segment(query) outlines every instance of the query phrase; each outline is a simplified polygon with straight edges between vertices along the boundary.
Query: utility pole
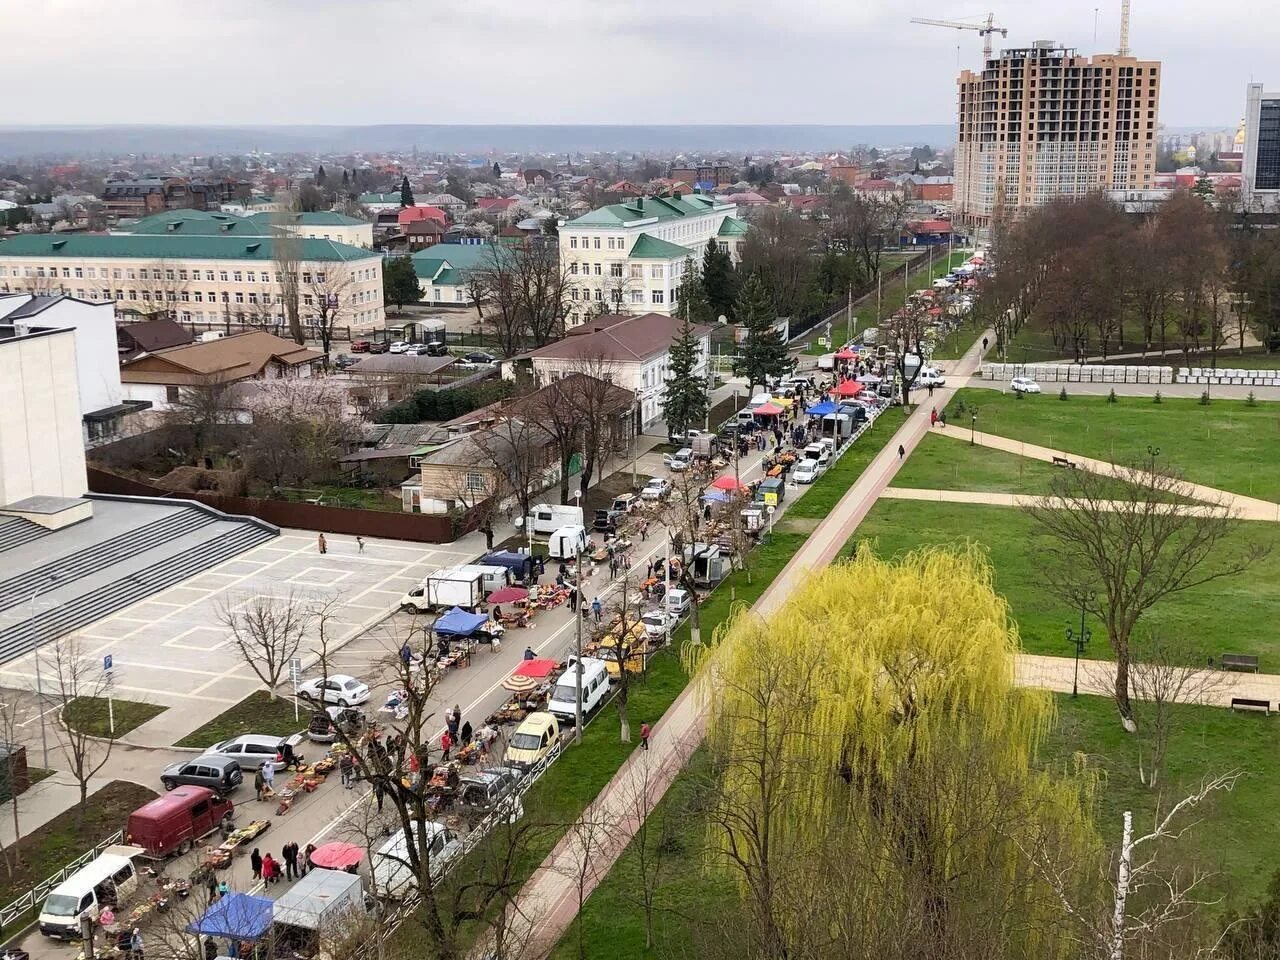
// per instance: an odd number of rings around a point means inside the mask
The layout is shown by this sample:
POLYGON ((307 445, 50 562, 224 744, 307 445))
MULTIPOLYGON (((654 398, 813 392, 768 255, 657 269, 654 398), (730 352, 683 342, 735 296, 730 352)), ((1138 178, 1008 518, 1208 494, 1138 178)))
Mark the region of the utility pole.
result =
POLYGON ((846 335, 845 344, 852 342, 854 325, 853 316, 853 286, 851 280, 848 284, 848 290, 846 335))
POLYGON ((583 699, 582 680, 583 676, 582 655, 582 625, 581 606, 584 594, 584 585, 582 579, 582 549, 576 550, 576 572, 575 577, 578 601, 572 613, 576 622, 575 639, 575 655, 577 659, 575 671, 575 720, 574 743, 580 745, 582 741, 583 715, 583 699))

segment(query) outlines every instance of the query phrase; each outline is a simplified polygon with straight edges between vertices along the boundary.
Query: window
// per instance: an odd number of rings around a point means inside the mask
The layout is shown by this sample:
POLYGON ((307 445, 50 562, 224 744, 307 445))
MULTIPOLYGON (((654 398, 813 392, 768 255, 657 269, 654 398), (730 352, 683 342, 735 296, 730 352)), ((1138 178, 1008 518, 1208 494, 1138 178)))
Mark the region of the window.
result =
POLYGON ((171 269, 166 269, 165 273, 167 280, 172 281, 175 279, 175 272, 171 269))
POLYGON ((181 269, 178 273, 180 280, 184 281, 188 280, 188 271, 185 269, 181 269))
POLYGON ((569 239, 570 245, 570 249, 578 249, 578 238, 575 236, 571 236, 569 239))
POLYGON ((594 291, 594 297, 595 301, 602 301, 602 292, 599 288, 594 291))
POLYGON ((610 264, 610 276, 616 278, 620 278, 623 276, 622 265, 619 261, 614 263, 610 264))
POLYGON ((638 280, 643 279, 643 266, 640 264, 633 264, 635 263, 629 265, 629 278, 638 280))
POLYGON ((653 264, 650 268, 650 279, 664 279, 664 267, 660 264, 653 264))
POLYGON ((112 270, 112 279, 121 279, 121 270, 118 268, 112 270))
POLYGON ((234 271, 234 281, 238 283, 242 281, 242 271, 234 271))
POLYGON ((239 304, 244 303, 244 294, 241 292, 235 292, 235 302, 239 304))
POLYGON ((219 279, 223 282, 228 282, 228 272, 225 270, 220 270, 219 273, 219 279))
POLYGON ((482 491, 486 488, 483 474, 477 473, 466 473, 464 481, 466 491, 482 491))
POLYGON ((203 293, 197 290, 194 294, 194 301, 199 303, 203 303, 203 293))
POLYGON ((256 282, 256 275, 254 271, 248 271, 247 274, 247 280, 250 284, 256 282))
POLYGON ((594 241, 594 249, 601 249, 601 238, 595 236, 594 241))
POLYGON ((214 270, 205 270, 205 277, 206 281, 214 281, 214 270))
POLYGON ((309 284, 312 282, 311 275, 310 271, 304 271, 302 274, 302 282, 309 284))
POLYGON ((643 304, 644 300, 643 291, 639 290, 633 290, 630 295, 632 304, 643 304))
POLYGON ((176 403, 179 399, 179 389, 177 386, 169 385, 165 387, 166 393, 166 401, 170 403, 176 403))
POLYGON ((578 262, 571 262, 569 265, 569 271, 571 275, 577 275, 579 271, 578 270, 578 262))
POLYGON ((326 276, 327 276, 325 272, 317 272, 315 275, 316 283, 326 283, 326 276))
POLYGON ((594 276, 602 276, 602 264, 598 263, 594 263, 594 276))
POLYGON ((83 278, 83 269, 80 267, 76 267, 74 272, 76 278, 83 278))
POLYGON ((654 304, 663 304, 665 295, 663 290, 653 290, 651 302, 654 304))
POLYGON ((307 294, 303 296, 303 302, 305 306, 310 307, 313 305, 313 298, 311 294, 307 294))

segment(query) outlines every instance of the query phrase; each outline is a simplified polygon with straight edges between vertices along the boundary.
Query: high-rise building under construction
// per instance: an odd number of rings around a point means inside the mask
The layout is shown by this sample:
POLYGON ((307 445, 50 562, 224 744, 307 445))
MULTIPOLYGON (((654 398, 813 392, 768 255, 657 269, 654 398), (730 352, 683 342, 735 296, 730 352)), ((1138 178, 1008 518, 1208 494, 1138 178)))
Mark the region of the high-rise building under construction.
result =
POLYGON ((996 216, 1013 216, 1061 196, 1079 196, 1093 191, 1150 189, 1155 169, 1161 63, 1121 54, 1099 54, 1090 58, 1050 41, 1039 41, 1026 48, 1006 49, 986 61, 980 74, 965 69, 959 76, 958 137, 955 158, 955 213, 962 224, 981 230, 989 227, 996 216))

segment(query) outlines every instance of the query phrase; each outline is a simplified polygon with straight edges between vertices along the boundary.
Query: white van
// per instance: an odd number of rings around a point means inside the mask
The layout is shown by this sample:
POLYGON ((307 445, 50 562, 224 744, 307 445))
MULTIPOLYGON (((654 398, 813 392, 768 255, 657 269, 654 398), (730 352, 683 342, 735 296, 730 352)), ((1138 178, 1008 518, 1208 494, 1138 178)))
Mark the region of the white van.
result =
POLYGON ((553 559, 562 560, 573 559, 588 549, 590 542, 585 527, 579 524, 560 527, 552 532, 548 541, 548 556, 553 559))
POLYGON ((454 579, 471 579, 477 576, 482 577, 483 588, 486 595, 511 584, 511 573, 508 567, 497 565, 465 564, 451 569, 460 576, 454 579))
MULTIPOLYGON (((371 885, 376 896, 402 900, 417 888, 417 878, 409 864, 408 845, 403 828, 399 828, 392 837, 371 856, 371 885)), ((427 821, 421 825, 429 839, 428 858, 433 881, 439 878, 451 859, 457 854, 458 846, 456 835, 442 824, 434 821, 427 821)), ((418 824, 413 825, 416 833, 418 824)))
POLYGON ((584 526, 583 511, 581 507, 569 505, 539 504, 531 508, 530 517, 525 520, 532 524, 532 529, 535 534, 552 534, 559 528, 570 525, 584 526))
POLYGON ((576 717, 576 689, 577 675, 581 671, 582 705, 584 717, 589 715, 603 700, 608 692, 609 678, 606 663, 600 659, 587 657, 579 663, 576 658, 571 656, 568 661, 568 667, 559 677, 549 699, 547 710, 563 724, 572 724, 576 717))
POLYGON ((95 859, 81 868, 52 890, 41 908, 38 920, 40 932, 54 939, 79 939, 81 932, 81 915, 95 915, 103 906, 110 905, 115 909, 125 906, 139 886, 138 871, 132 858, 146 853, 141 847, 116 845, 109 847, 95 859))

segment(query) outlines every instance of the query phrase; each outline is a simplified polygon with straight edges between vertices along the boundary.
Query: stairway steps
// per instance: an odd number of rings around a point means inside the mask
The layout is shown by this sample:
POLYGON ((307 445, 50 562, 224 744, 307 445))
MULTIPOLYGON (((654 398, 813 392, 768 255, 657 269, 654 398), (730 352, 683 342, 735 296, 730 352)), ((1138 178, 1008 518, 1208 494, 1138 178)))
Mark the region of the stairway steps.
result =
POLYGON ((7 550, 45 535, 50 532, 36 523, 20 517, 2 517, 0 521, 0 552, 7 550))

